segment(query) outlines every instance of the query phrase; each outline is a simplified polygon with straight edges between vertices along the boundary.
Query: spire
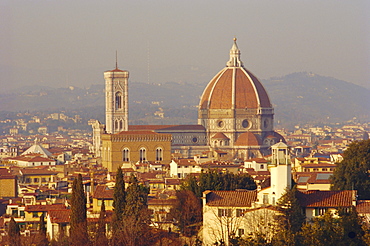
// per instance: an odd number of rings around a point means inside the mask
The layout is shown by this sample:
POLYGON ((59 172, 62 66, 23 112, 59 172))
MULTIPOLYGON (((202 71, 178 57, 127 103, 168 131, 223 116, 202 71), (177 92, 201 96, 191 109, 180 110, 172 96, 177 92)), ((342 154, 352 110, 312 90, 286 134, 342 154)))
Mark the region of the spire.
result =
POLYGON ((242 61, 240 59, 240 53, 241 55, 240 50, 239 50, 236 42, 237 40, 236 36, 233 40, 234 42, 232 47, 230 51, 230 60, 226 63, 227 67, 242 67, 243 65, 242 61))
POLYGON ((118 69, 118 64, 117 53, 117 49, 116 51, 116 69, 118 69))

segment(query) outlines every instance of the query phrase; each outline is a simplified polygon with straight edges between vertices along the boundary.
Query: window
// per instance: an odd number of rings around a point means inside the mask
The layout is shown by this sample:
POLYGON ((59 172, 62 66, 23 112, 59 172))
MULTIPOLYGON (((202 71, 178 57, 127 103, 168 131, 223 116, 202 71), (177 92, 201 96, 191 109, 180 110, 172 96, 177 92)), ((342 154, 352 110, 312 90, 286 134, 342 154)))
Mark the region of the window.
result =
POLYGON ((157 148, 156 151, 156 161, 162 161, 163 159, 163 149, 161 148, 157 148))
POLYGON ((243 216, 246 211, 246 209, 236 209, 236 217, 240 217, 243 216))
POLYGON ((16 217, 18 216, 18 210, 15 208, 10 209, 12 210, 12 215, 16 217))
POLYGON ((119 129, 122 130, 123 128, 123 121, 121 119, 119 122, 119 129))
POLYGON ((39 178, 34 178, 34 183, 38 183, 39 182, 39 178))
POLYGON ((122 160, 125 162, 129 162, 130 160, 130 152, 128 148, 124 148, 122 152, 122 160))
POLYGON ((238 231, 238 235, 239 237, 243 235, 244 235, 245 231, 244 233, 244 229, 240 229, 239 227, 238 231))
POLYGON ((316 208, 315 211, 315 216, 320 216, 324 215, 327 209, 325 208, 316 208))
POLYGON ((139 159, 140 157, 139 161, 141 162, 146 161, 146 149, 145 148, 141 148, 139 152, 139 159))
POLYGON ((268 204, 268 194, 263 194, 263 204, 268 204))
POLYGON ((35 218, 39 217, 38 214, 38 212, 33 212, 32 215, 33 213, 33 218, 35 218))
POLYGON ((231 209, 218 209, 218 216, 220 217, 224 216, 229 217, 231 217, 231 209))
POLYGON ((47 182, 46 179, 47 178, 42 178, 41 181, 43 182, 47 182))
POLYGON ((264 169, 264 165, 262 163, 260 166, 260 169, 264 169))
POLYGON ((115 95, 115 107, 116 111, 117 109, 121 109, 122 107, 122 96, 121 92, 117 92, 115 95))

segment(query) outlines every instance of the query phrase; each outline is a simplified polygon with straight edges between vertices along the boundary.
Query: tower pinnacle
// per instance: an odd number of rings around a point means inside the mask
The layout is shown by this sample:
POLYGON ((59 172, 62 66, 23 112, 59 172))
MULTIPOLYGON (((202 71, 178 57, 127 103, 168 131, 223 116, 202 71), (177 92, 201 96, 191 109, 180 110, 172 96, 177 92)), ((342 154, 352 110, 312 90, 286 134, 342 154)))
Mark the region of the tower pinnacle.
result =
POLYGON ((227 67, 242 67, 243 65, 242 61, 240 59, 240 53, 241 55, 239 48, 238 50, 237 42, 236 44, 237 39, 238 38, 234 37, 233 42, 234 40, 233 45, 230 51, 230 59, 226 64, 227 67))

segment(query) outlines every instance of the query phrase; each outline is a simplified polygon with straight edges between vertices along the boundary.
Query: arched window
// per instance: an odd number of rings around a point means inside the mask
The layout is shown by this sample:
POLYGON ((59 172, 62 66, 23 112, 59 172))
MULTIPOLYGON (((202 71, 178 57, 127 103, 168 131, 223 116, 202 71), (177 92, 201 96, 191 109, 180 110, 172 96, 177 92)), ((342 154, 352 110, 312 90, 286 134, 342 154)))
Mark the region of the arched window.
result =
POLYGON ((146 149, 145 148, 141 148, 139 152, 139 159, 140 157, 139 161, 142 162, 146 161, 146 149))
POLYGON ((161 148, 157 148, 156 151, 156 161, 162 161, 163 159, 163 149, 161 148))
POLYGON ((122 160, 125 162, 129 162, 130 160, 130 152, 128 148, 124 148, 122 152, 122 160))
POLYGON ((123 121, 121 119, 119 122, 120 130, 124 129, 123 128, 123 121))
POLYGON ((116 92, 115 97, 115 107, 116 111, 117 109, 121 109, 122 107, 122 96, 121 92, 116 92))
POLYGON ((114 130, 118 130, 118 125, 119 127, 118 123, 118 120, 115 120, 114 129, 114 130))

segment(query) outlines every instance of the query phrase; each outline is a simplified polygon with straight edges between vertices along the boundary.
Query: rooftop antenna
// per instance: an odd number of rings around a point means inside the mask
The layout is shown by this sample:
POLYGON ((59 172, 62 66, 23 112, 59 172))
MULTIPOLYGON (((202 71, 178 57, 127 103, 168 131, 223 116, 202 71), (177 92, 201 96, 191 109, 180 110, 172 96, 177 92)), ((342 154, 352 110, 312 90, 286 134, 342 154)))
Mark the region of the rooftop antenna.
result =
POLYGON ((116 69, 118 69, 118 64, 117 53, 117 49, 116 51, 116 69))

